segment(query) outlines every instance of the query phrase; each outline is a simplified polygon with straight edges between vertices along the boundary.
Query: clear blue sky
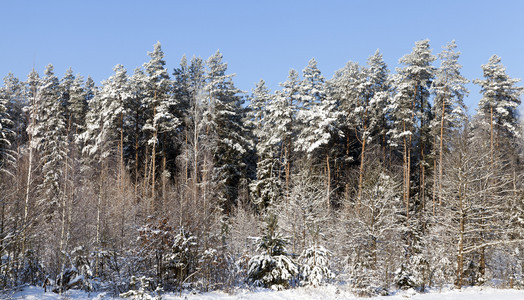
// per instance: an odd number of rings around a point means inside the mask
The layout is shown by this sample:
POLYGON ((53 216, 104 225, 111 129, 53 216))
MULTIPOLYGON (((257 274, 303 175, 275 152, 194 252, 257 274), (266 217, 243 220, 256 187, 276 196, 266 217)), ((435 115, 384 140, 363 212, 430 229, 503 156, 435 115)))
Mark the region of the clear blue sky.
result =
MULTIPOLYGON (((397 66, 398 59, 411 51, 415 41, 428 38, 435 54, 449 41, 455 39, 462 54, 463 75, 469 79, 482 78, 481 64, 485 64, 493 53, 500 56, 511 77, 524 78, 524 1, 441 1, 305 1, 252 1, 248 0, 230 1, 133 1, 129 0, 83 1, 2 1, 0 23, 2 30, 0 53, 0 74, 3 78, 9 71, 24 80, 33 66, 41 73, 48 63, 54 63, 56 74, 61 77, 68 67, 85 76, 91 75, 98 83, 112 74, 112 67, 120 62, 131 72, 148 60, 147 53, 158 40, 162 43, 170 73, 178 64, 182 55, 208 57, 218 49, 222 52, 231 72, 237 74, 235 81, 239 88, 250 92, 258 80, 264 79, 271 89, 277 89, 279 82, 285 81, 290 67, 302 71, 310 58, 315 57, 325 77, 331 78, 334 71, 344 66, 349 60, 363 63, 379 47, 391 71, 397 66)), ((480 98, 478 87, 470 85, 471 93, 467 100, 468 107, 475 107, 480 98)))

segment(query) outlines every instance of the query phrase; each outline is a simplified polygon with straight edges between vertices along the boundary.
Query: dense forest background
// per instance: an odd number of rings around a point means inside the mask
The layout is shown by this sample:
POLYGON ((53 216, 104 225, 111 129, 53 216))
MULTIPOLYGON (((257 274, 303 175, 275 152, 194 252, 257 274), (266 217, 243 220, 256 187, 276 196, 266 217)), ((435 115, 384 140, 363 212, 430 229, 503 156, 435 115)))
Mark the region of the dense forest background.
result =
POLYGON ((15 288, 27 284, 48 286, 59 292, 72 287, 129 294, 140 290, 227 289, 245 284, 277 288, 340 282, 360 295, 386 294, 393 289, 414 287, 422 292, 427 286, 492 284, 509 287, 524 287, 524 233, 523 136, 517 110, 523 89, 507 75, 499 57, 493 55, 483 67, 484 78, 472 81, 481 87, 482 96, 475 116, 468 116, 464 102, 468 80, 460 74, 459 54, 453 41, 433 55, 428 40, 422 40, 399 61, 400 67, 391 73, 377 50, 364 66, 350 61, 330 79, 324 78, 313 58, 300 73, 292 69, 278 91, 270 91, 261 80, 249 94, 236 88, 219 51, 208 59, 182 57, 179 67, 167 71, 160 43, 156 44, 148 62, 131 74, 121 65, 114 66, 114 74, 99 85, 68 70, 60 80, 49 64, 42 75, 33 70, 24 82, 8 73, 0 90, 0 287, 15 288))

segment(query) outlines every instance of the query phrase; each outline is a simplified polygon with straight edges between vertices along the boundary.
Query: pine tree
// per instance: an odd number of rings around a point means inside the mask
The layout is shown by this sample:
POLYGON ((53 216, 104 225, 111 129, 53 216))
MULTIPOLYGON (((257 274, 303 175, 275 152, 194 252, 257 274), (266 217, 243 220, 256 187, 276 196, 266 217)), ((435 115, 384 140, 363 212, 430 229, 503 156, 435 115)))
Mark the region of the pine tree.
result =
POLYGON ((75 79, 75 75, 73 74, 73 70, 70 68, 68 68, 65 73, 63 78, 60 80, 59 87, 59 100, 62 106, 65 113, 63 114, 66 116, 66 120, 70 119, 69 118, 70 112, 68 111, 70 107, 70 89, 75 79))
POLYGON ((404 262, 395 279, 398 287, 416 287, 424 291, 428 272, 427 260, 423 255, 424 244, 423 237, 427 229, 424 211, 426 207, 426 175, 429 159, 428 154, 432 151, 429 130, 429 126, 432 118, 429 100, 431 83, 434 77, 434 68, 431 63, 437 58, 432 55, 428 40, 416 42, 412 52, 403 57, 398 61, 405 67, 396 69, 398 73, 394 80, 395 94, 388 107, 393 123, 393 127, 390 131, 391 135, 391 142, 393 146, 401 146, 403 161, 403 200, 405 207, 405 230, 404 234, 405 252, 404 262), (412 172, 414 168, 418 168, 418 172, 412 172), (413 191, 416 197, 411 196, 413 191))
POLYGON ((231 75, 226 75, 227 64, 222 62, 222 55, 218 50, 214 55, 209 58, 207 62, 207 66, 208 70, 206 78, 206 85, 204 89, 208 101, 206 111, 206 116, 209 120, 207 125, 206 132, 213 141, 215 148, 213 152, 214 170, 214 181, 218 183, 220 189, 217 196, 222 203, 226 213, 230 211, 232 205, 236 203, 238 192, 238 185, 245 167, 244 158, 250 146, 248 141, 245 137, 245 128, 242 121, 243 117, 242 98, 238 95, 241 91, 234 86, 231 75))
POLYGON ((270 214, 267 218, 265 231, 263 236, 258 240, 257 250, 262 253, 251 258, 249 262, 248 281, 255 286, 260 286, 280 290, 288 287, 290 282, 298 273, 298 268, 294 261, 287 254, 286 248, 287 240, 278 233, 277 220, 276 215, 270 214))
POLYGON ((279 154, 278 150, 281 145, 273 145, 270 141, 274 133, 273 129, 274 123, 269 123, 266 116, 269 112, 268 107, 274 100, 274 96, 271 95, 263 80, 256 84, 250 103, 249 119, 252 124, 252 129, 255 140, 256 153, 257 157, 256 175, 256 179, 252 184, 252 188, 255 198, 254 203, 258 205, 263 209, 276 202, 280 197, 280 180, 279 175, 280 167, 279 154))
POLYGON ((129 79, 129 91, 131 95, 129 101, 129 113, 127 123, 130 127, 130 131, 127 137, 128 141, 131 145, 128 155, 130 168, 134 177, 134 182, 135 188, 134 195, 137 202, 143 199, 147 199, 145 193, 151 190, 149 186, 141 188, 139 183, 141 179, 145 185, 148 181, 149 154, 147 144, 149 137, 143 129, 148 118, 147 107, 143 102, 146 97, 147 87, 147 77, 141 68, 135 68, 133 75, 129 79))
POLYGON ((9 125, 5 125, 9 122, 4 123, 4 130, 10 129, 12 131, 10 140, 12 145, 11 148, 14 150, 18 148, 27 141, 26 130, 28 120, 25 110, 25 106, 27 106, 27 102, 24 83, 22 82, 11 73, 9 73, 4 79, 4 86, 2 90, 3 99, 6 110, 4 114, 10 116, 6 118, 12 123, 9 125))
POLYGON ((73 139, 74 139, 85 130, 85 119, 87 111, 88 96, 83 86, 83 78, 80 76, 76 76, 75 80, 74 80, 69 89, 69 95, 70 125, 70 131, 73 135, 73 139))
POLYGON ((97 88, 93 79, 89 76, 88 76, 87 80, 86 80, 84 85, 85 95, 85 99, 87 103, 93 98, 97 91, 97 88))
POLYGON ((388 129, 390 125, 386 113, 391 91, 391 83, 389 71, 381 53, 377 50, 368 60, 367 74, 369 79, 368 88, 369 92, 368 97, 370 97, 369 104, 369 123, 368 128, 371 141, 379 139, 382 150, 382 159, 385 164, 386 157, 386 137, 388 129))
POLYGON ((32 141, 35 148, 40 152, 43 163, 42 170, 44 178, 41 188, 43 195, 44 206, 49 218, 53 212, 55 206, 59 204, 63 196, 63 190, 61 184, 63 169, 63 165, 67 152, 67 142, 65 138, 66 130, 66 123, 63 112, 63 109, 59 100, 59 83, 58 78, 53 74, 53 65, 48 65, 44 73, 45 75, 41 80, 37 98, 38 103, 38 112, 34 128, 32 141))
POLYGON ((331 144, 334 138, 338 133, 337 123, 338 113, 336 99, 327 96, 327 90, 325 80, 317 66, 317 62, 312 58, 303 72, 303 80, 301 83, 299 93, 300 108, 297 114, 297 120, 300 125, 300 130, 296 142, 296 146, 312 160, 317 157, 325 157, 326 175, 326 202, 330 208, 331 184, 331 144))
POLYGON ((520 135, 518 129, 517 108, 521 102, 520 97, 524 91, 522 87, 514 86, 521 80, 510 78, 506 73, 506 69, 501 63, 501 58, 495 55, 489 58, 488 64, 482 65, 485 80, 475 80, 474 83, 480 85, 482 96, 478 106, 478 113, 484 125, 489 126, 490 136, 490 150, 493 157, 501 141, 505 139, 511 143, 514 143, 514 138, 520 135))
MULTIPOLYGON (((154 46, 154 51, 147 54, 151 57, 150 61, 144 64, 144 69, 147 75, 146 82, 147 88, 144 103, 147 107, 147 116, 145 125, 142 129, 149 138, 147 142, 149 147, 151 147, 151 167, 150 171, 151 175, 151 190, 150 211, 153 212, 162 207, 164 203, 156 203, 156 197, 157 151, 162 155, 162 176, 167 176, 166 169, 167 152, 170 148, 174 148, 172 141, 176 130, 180 123, 173 113, 177 105, 176 100, 170 95, 170 91, 172 84, 165 66, 164 55, 159 41, 154 46)), ((165 199, 165 191, 163 190, 163 199, 165 199)))
POLYGON ((345 67, 337 71, 330 81, 330 97, 336 98, 339 103, 339 111, 340 111, 338 123, 343 135, 344 140, 340 142, 340 152, 343 154, 337 159, 343 162, 341 167, 345 173, 345 179, 346 179, 344 191, 346 206, 348 209, 350 205, 350 185, 349 180, 350 168, 358 154, 358 148, 353 146, 358 142, 357 128, 361 127, 360 118, 364 110, 361 106, 363 101, 362 100, 366 86, 366 77, 362 67, 358 63, 348 62, 345 67))
MULTIPOLYGON (((115 74, 105 81, 100 91, 89 103, 89 111, 87 115, 88 130, 82 135, 82 139, 90 143, 83 150, 91 155, 96 155, 98 161, 102 160, 116 154, 115 145, 121 138, 124 133, 124 119, 126 115, 126 101, 129 96, 126 70, 120 65, 116 65, 114 69, 115 74)), ((124 146, 118 143, 119 154, 124 146)))
POLYGON ((329 259, 332 254, 331 252, 322 246, 318 245, 314 245, 304 250, 301 255, 301 260, 302 260, 300 276, 302 280, 302 285, 308 285, 316 287, 328 281, 334 277, 334 275, 329 268, 329 259))
POLYGON ((358 197, 357 211, 360 207, 360 203, 362 198, 363 181, 366 161, 365 156, 367 143, 372 141, 377 134, 380 139, 380 135, 384 136, 384 132, 386 125, 384 110, 387 102, 389 89, 388 82, 388 72, 387 67, 382 58, 382 56, 377 50, 375 54, 368 59, 368 68, 364 70, 365 79, 363 96, 359 108, 358 124, 357 128, 360 133, 360 138, 357 136, 361 144, 358 197))
POLYGON ((433 202, 433 213, 435 213, 435 199, 438 193, 439 202, 439 206, 442 202, 441 189, 442 176, 443 172, 442 165, 444 152, 449 147, 443 148, 447 142, 446 138, 450 131, 459 129, 467 117, 466 112, 466 108, 463 102, 463 97, 469 93, 465 86, 469 81, 460 74, 461 65, 457 62, 461 52, 455 52, 456 44, 452 41, 444 47, 442 52, 438 55, 441 61, 441 66, 436 71, 435 81, 433 82, 432 89, 435 95, 433 109, 434 118, 431 123, 431 127, 435 140, 435 150, 436 148, 437 140, 439 145, 438 152, 438 178, 436 175, 437 169, 436 165, 437 163, 436 154, 434 160, 434 179, 433 202))
MULTIPOLYGON (((282 90, 276 92, 275 98, 268 105, 265 117, 267 126, 271 126, 270 129, 271 136, 267 144, 275 147, 276 151, 280 153, 279 157, 281 158, 285 180, 285 194, 288 199, 289 196, 291 171, 293 156, 292 150, 294 149, 298 130, 298 127, 296 123, 297 113, 299 85, 298 74, 294 69, 290 69, 287 81, 281 84, 282 90)), ((279 174, 282 174, 281 167, 279 167, 279 174)))
POLYGON ((0 171, 4 170, 7 161, 13 159, 12 155, 9 150, 14 138, 14 133, 12 129, 14 124, 9 113, 10 100, 10 96, 8 93, 7 88, 3 88, 0 91, 0 171))
POLYGON ((428 136, 431 108, 429 102, 429 90, 434 74, 434 67, 430 64, 436 59, 431 53, 428 40, 424 40, 415 43, 412 53, 406 55, 398 61, 406 67, 397 69, 398 74, 395 78, 395 87, 396 93, 389 106, 394 126, 390 131, 393 146, 401 146, 403 154, 403 181, 404 187, 403 198, 406 208, 406 216, 409 220, 411 195, 412 157, 415 159, 414 163, 419 165, 419 206, 415 209, 419 209, 424 205, 425 197, 425 169, 427 162, 426 154, 430 150, 428 136), (413 149, 418 144, 420 155, 413 155, 413 149))
MULTIPOLYGON (((212 147, 208 147, 213 143, 206 137, 206 118, 204 115, 206 110, 204 96, 205 74, 204 61, 200 58, 193 57, 189 66, 184 55, 179 67, 174 72, 174 97, 178 100, 179 106, 179 115, 182 122, 183 137, 180 159, 184 165, 180 169, 182 181, 186 183, 188 195, 186 203, 180 205, 188 208, 191 204, 199 206, 201 199, 207 199, 210 186, 208 180, 208 169, 212 147)), ((196 220, 205 219, 209 221, 208 215, 208 211, 198 210, 199 216, 195 216, 196 220)))

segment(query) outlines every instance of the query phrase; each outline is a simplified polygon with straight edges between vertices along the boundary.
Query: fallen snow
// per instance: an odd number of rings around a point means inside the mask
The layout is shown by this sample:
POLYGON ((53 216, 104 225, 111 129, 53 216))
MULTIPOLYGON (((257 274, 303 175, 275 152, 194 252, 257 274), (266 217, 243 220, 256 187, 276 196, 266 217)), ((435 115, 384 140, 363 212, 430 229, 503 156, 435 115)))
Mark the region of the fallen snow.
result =
MULTIPOLYGON (((300 288, 281 291, 261 290, 263 289, 253 291, 247 290, 237 290, 230 294, 223 292, 212 292, 199 294, 186 292, 181 295, 177 294, 165 294, 162 299, 167 300, 183 299, 194 300, 233 300, 237 299, 250 300, 266 299, 269 300, 315 300, 320 299, 324 300, 335 299, 341 300, 346 299, 397 300, 403 299, 424 300, 467 300, 471 299, 478 300, 520 300, 524 299, 524 290, 504 289, 499 289, 483 287, 471 287, 460 290, 453 289, 435 290, 422 294, 418 294, 413 291, 402 291, 390 296, 382 296, 370 298, 358 298, 348 291, 342 286, 326 286, 315 288, 300 288)), ((0 298, 5 299, 49 300, 62 299, 115 299, 104 293, 93 293, 89 294, 85 292, 76 290, 72 290, 61 296, 52 292, 44 293, 43 288, 35 287, 27 287, 20 292, 8 294, 0 294, 0 298)))

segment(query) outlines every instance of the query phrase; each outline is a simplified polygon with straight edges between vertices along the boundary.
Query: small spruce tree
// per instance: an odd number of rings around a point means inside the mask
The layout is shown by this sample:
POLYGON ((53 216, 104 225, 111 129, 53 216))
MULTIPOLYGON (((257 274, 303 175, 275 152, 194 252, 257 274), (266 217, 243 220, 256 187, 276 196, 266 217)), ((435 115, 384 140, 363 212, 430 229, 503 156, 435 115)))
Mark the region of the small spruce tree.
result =
POLYGON ((289 283, 298 273, 298 268, 292 258, 288 256, 285 246, 288 244, 288 240, 277 232, 277 219, 274 214, 270 214, 267 218, 266 223, 265 234, 258 241, 258 245, 257 250, 262 253, 253 257, 249 260, 248 282, 256 286, 261 286, 277 290, 280 290, 289 287, 289 283))

